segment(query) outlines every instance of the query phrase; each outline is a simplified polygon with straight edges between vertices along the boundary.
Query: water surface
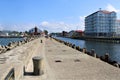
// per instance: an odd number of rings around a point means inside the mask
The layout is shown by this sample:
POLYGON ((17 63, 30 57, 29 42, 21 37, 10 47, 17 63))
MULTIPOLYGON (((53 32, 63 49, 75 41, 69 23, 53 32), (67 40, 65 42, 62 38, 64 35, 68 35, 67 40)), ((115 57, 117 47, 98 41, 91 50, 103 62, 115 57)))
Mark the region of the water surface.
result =
POLYGON ((62 40, 75 44, 76 46, 80 46, 82 48, 87 48, 88 51, 92 50, 90 49, 95 49, 95 51, 99 56, 103 56, 105 53, 109 53, 110 55, 110 59, 113 60, 120 62, 120 44, 116 43, 110 43, 104 42, 90 41, 82 40, 74 39, 59 37, 55 37, 57 38, 61 40, 62 40))
POLYGON ((11 42, 20 41, 24 39, 22 38, 0 38, 0 45, 8 45, 10 41, 11 42))

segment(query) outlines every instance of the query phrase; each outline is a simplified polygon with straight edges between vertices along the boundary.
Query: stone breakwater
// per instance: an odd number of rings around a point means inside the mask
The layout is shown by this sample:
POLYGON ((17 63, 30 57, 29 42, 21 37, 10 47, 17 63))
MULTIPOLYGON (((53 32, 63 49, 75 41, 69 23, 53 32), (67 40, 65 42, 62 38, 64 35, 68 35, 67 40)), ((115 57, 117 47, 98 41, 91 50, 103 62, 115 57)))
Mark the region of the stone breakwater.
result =
POLYGON ((87 51, 87 49, 85 48, 80 48, 80 46, 77 46, 74 44, 67 42, 54 38, 52 38, 59 42, 64 44, 65 45, 77 50, 84 53, 96 58, 98 58, 103 61, 114 66, 118 68, 120 68, 120 63, 119 63, 116 61, 110 60, 109 55, 109 53, 105 53, 105 55, 103 56, 98 56, 93 48, 92 50, 91 48, 91 51, 87 51))
MULTIPOLYGON (((101 59, 99 58, 95 58, 88 55, 87 54, 86 52, 88 52, 85 48, 81 49, 80 47, 76 47, 75 45, 67 44, 66 42, 56 39, 54 40, 51 38, 46 39, 42 38, 37 38, 39 39, 35 39, 23 45, 22 45, 10 50, 3 54, 0 54, 0 80, 119 80, 120 78, 120 69, 118 68, 116 68, 98 59, 101 59), (31 75, 27 74, 33 72, 33 64, 32 60, 34 56, 40 56, 44 59, 43 60, 41 68, 43 70, 43 74, 42 74, 39 76, 31 75), (12 79, 6 79, 7 76, 10 76, 14 78, 12 79), (60 41, 62 43, 59 43, 60 41), (57 42, 58 40, 59 42, 57 42)), ((94 50, 92 50, 91 53, 94 53, 94 50)), ((106 54, 106 61, 107 59, 108 58, 106 54)), ((91 56, 95 56, 97 55, 93 55, 91 56)))
MULTIPOLYGON (((45 68, 48 74, 48 75, 45 76, 48 78, 44 79, 28 79, 31 80, 119 80, 120 78, 120 69, 108 64, 108 63, 102 61, 98 58, 95 58, 84 53, 75 49, 75 46, 74 48, 64 45, 63 41, 62 43, 58 42, 53 39, 47 39, 47 40, 43 42, 45 42, 45 50, 44 54, 45 56, 43 57, 44 59, 48 64, 49 65, 45 65, 45 68), (45 59, 46 57, 46 61, 45 59)), ((44 75, 47 73, 43 74, 44 75)), ((27 80, 26 78, 25 80, 27 80)))
POLYGON ((9 42, 9 44, 5 46, 1 46, 0 44, 0 54, 3 53, 4 53, 18 46, 22 45, 31 41, 39 37, 27 37, 26 39, 19 41, 13 42, 9 42))
POLYGON ((7 48, 6 48, 4 49, 8 49, 8 50, 7 50, 3 53, 0 54, 0 80, 10 80, 5 78, 8 78, 13 76, 15 80, 19 80, 23 77, 24 73, 24 69, 26 69, 28 64, 29 60, 32 59, 34 53, 35 54, 39 52, 37 51, 41 49, 38 48, 40 48, 40 44, 39 44, 40 42, 39 37, 32 37, 28 38, 26 40, 20 41, 17 43, 13 43, 9 44, 7 48), (10 47, 9 49, 8 48, 9 47, 10 47))

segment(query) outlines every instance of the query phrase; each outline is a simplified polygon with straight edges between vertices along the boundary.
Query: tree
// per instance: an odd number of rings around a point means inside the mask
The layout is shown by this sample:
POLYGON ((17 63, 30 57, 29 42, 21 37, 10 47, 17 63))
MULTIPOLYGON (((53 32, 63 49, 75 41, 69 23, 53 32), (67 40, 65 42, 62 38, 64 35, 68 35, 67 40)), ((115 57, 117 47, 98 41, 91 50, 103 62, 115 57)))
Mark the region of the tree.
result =
POLYGON ((44 30, 45 35, 48 35, 48 31, 46 30, 44 30))
POLYGON ((25 31, 25 34, 28 34, 26 35, 31 34, 27 31, 25 31))

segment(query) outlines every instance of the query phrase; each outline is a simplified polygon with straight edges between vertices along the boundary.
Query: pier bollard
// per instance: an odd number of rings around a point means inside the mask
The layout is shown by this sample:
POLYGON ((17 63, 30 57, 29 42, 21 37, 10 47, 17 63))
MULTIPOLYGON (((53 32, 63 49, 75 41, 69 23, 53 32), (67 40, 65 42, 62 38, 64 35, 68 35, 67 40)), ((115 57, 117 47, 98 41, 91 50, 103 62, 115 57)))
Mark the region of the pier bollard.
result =
POLYGON ((33 74, 36 75, 41 75, 42 73, 42 59, 44 58, 37 56, 35 57, 33 57, 33 63, 34 69, 33 67, 34 71, 33 74))
POLYGON ((96 54, 94 49, 91 50, 91 55, 94 57, 96 57, 96 54))
POLYGON ((67 42, 64 42, 64 46, 66 43, 67 42))
POLYGON ((104 57, 105 58, 105 62, 108 62, 109 60, 109 53, 106 53, 104 57))
POLYGON ((112 64, 114 65, 114 66, 119 68, 119 64, 117 63, 112 64))
POLYGON ((10 47, 12 47, 13 43, 11 42, 7 45, 10 47))
POLYGON ((79 51, 82 52, 83 52, 83 49, 81 47, 79 51))
POLYGON ((100 56, 96 54, 96 58, 100 58, 100 56))
POLYGON ((69 42, 67 42, 67 46, 69 46, 69 42))
POLYGON ((14 45, 15 45, 16 48, 17 46, 17 42, 16 41, 14 45))
POLYGON ((25 44, 25 40, 24 41, 23 39, 22 44, 25 44))
POLYGON ((72 48, 75 48, 75 44, 74 45, 73 43, 72 48))
POLYGON ((80 51, 80 46, 76 46, 76 50, 80 51))
POLYGON ((76 47, 75 45, 73 49, 76 49, 76 47))
POLYGON ((27 42, 26 38, 25 40, 24 40, 26 44, 27 42))
POLYGON ((42 43, 43 43, 42 39, 41 42, 42 43))
POLYGON ((100 60, 104 61, 104 57, 102 56, 100 56, 100 60))
POLYGON ((71 43, 69 43, 69 47, 71 47, 71 43))
POLYGON ((86 51, 86 48, 83 48, 83 51, 81 52, 86 53, 87 49, 86 51))
POLYGON ((0 44, 0 55, 2 52, 2 46, 0 44))
POLYGON ((21 44, 20 40, 19 42, 18 40, 18 46, 22 45, 21 44))

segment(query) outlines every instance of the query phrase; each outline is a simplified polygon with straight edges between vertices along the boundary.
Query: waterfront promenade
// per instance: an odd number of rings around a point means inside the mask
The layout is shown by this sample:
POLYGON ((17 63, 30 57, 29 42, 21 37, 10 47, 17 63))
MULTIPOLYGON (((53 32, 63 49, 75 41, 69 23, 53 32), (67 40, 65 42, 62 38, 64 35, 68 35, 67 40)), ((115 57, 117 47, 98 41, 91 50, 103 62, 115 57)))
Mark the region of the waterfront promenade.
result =
POLYGON ((26 44, 16 48, 7 53, 4 54, 9 55, 7 60, 6 63, 2 64, 0 64, 0 76, 4 75, 2 73, 3 71, 5 75, 11 67, 8 65, 6 64, 10 63, 12 67, 17 66, 19 67, 15 68, 16 71, 15 76, 17 72, 18 75, 16 76, 22 76, 17 79, 14 80, 119 80, 120 78, 120 69, 106 63, 96 58, 90 56, 65 45, 54 40, 55 39, 49 39, 41 38, 30 42, 26 44), (29 73, 33 72, 33 66, 32 57, 34 57, 35 56, 39 56, 43 57, 43 60, 42 67, 44 71, 44 72, 42 75, 38 76, 30 75, 29 73), (25 66, 25 72, 27 73, 26 75, 22 75, 24 73, 22 72, 23 66, 25 66), (44 41, 42 42, 44 43, 40 43, 40 40, 44 41), (20 54, 22 56, 16 56, 20 54), (17 52, 12 52, 15 51, 17 52), (18 54, 15 54, 16 53, 18 54), (23 58, 25 59, 22 59, 23 58))
POLYGON ((29 80, 61 80, 119 80, 120 76, 120 69, 106 63, 100 60, 93 57, 89 56, 86 54, 80 52, 76 50, 64 45, 64 44, 59 43, 54 40, 44 39, 45 40, 43 44, 44 46, 44 50, 42 55, 44 58, 44 74, 40 76, 26 76, 25 75, 24 80, 30 79, 29 80))
POLYGON ((55 42, 57 41, 52 41, 48 40, 47 39, 45 48, 46 53, 45 54, 51 69, 54 73, 56 78, 55 80, 119 80, 120 76, 120 69, 118 68, 116 68, 104 62, 100 61, 100 60, 87 55, 78 51, 76 51, 76 50, 59 43, 55 42), (61 60, 61 62, 54 62, 57 60, 61 60))
POLYGON ((38 53, 38 49, 41 50, 40 46, 41 48, 41 45, 37 43, 41 42, 40 41, 40 39, 35 39, 35 40, 28 42, 20 46, 18 46, 15 48, 11 50, 4 53, 1 53, 0 56, 0 80, 4 80, 5 76, 6 78, 9 72, 10 72, 13 67, 14 69, 13 73, 14 73, 15 80, 20 80, 18 79, 23 78, 24 71, 24 67, 26 69, 29 62, 32 58, 34 54, 38 53))

